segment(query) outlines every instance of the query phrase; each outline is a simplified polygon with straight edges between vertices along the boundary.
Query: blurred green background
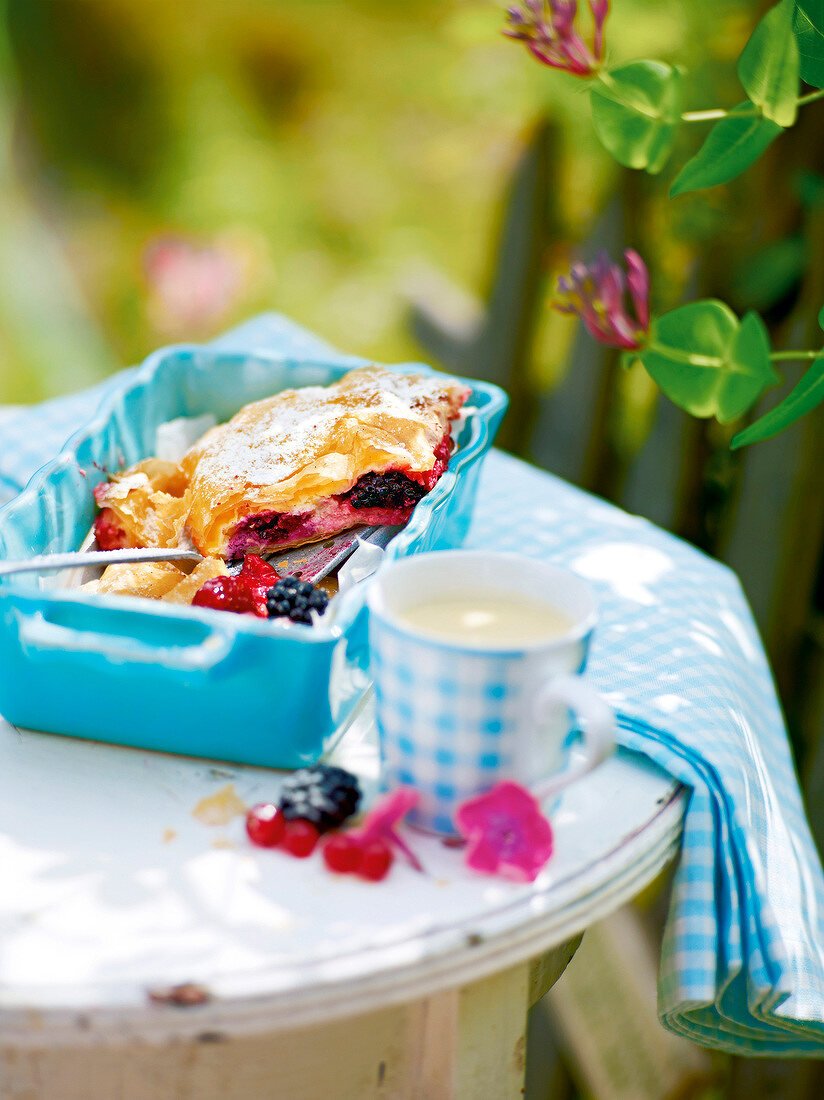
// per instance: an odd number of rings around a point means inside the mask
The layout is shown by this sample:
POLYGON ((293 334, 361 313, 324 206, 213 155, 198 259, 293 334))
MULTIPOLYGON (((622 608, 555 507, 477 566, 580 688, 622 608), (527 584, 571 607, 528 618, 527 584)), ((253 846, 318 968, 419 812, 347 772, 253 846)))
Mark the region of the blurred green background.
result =
MULTIPOLYGON (((590 223, 617 174, 593 138, 582 84, 539 68, 519 45, 501 37, 505 5, 484 0, 41 0, 0 0, 0 402, 31 401, 77 388, 173 339, 201 339, 260 309, 280 309, 346 350, 388 360, 420 355, 405 325, 406 297, 433 267, 472 292, 484 288, 503 188, 531 120, 545 112, 562 126, 563 154, 557 197, 570 239, 590 223), (165 263, 154 246, 172 237, 165 263)), ((752 5, 726 0, 665 4, 651 0, 619 0, 608 24, 611 61, 646 55, 676 59, 691 69, 699 106, 707 105, 707 49, 721 81, 749 32, 752 5)), ((540 373, 556 364, 571 323, 557 319, 535 351, 540 373)), ((717 200, 700 200, 695 233, 711 225, 717 200)), ((678 267, 677 240, 661 251, 678 267)))

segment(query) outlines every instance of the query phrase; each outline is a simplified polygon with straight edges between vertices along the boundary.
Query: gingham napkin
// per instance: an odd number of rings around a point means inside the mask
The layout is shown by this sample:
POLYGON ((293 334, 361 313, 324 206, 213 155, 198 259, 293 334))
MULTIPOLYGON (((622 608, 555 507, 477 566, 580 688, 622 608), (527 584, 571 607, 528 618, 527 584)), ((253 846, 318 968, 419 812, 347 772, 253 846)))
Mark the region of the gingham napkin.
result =
MULTIPOLYGON (((803 812, 783 722, 765 656, 740 586, 729 570, 657 528, 499 452, 490 453, 483 470, 467 545, 517 551, 566 565, 595 584, 601 599, 601 619, 594 638, 588 673, 618 711, 621 744, 646 755, 692 789, 662 955, 658 1006, 665 1026, 700 1043, 743 1054, 824 1055, 824 878, 803 812)), ((103 393, 120 378, 84 393, 0 416, 0 495, 11 496, 94 411, 103 393)), ((265 315, 228 334, 219 343, 242 349, 341 357, 321 341, 277 315, 265 315)))

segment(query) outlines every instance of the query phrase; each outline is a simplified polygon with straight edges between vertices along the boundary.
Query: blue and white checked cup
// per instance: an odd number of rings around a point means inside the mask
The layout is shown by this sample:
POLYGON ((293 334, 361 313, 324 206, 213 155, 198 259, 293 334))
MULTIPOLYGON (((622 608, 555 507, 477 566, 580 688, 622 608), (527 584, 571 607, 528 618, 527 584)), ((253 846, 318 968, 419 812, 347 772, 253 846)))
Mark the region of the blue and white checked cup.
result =
POLYGON ((521 555, 480 551, 445 551, 418 555, 387 564, 376 572, 368 589, 370 661, 375 686, 383 784, 388 790, 404 784, 418 789, 421 801, 408 819, 418 827, 441 834, 455 835, 454 814, 460 803, 505 779, 516 779, 543 800, 552 797, 598 765, 614 749, 614 717, 609 707, 581 677, 597 615, 596 601, 590 586, 570 572, 521 555), (521 595, 541 599, 572 621, 567 633, 547 641, 499 647, 440 639, 411 626, 400 617, 404 609, 424 599, 461 595, 471 592, 521 595), (569 734, 581 724, 581 747, 574 753, 568 752, 569 734))

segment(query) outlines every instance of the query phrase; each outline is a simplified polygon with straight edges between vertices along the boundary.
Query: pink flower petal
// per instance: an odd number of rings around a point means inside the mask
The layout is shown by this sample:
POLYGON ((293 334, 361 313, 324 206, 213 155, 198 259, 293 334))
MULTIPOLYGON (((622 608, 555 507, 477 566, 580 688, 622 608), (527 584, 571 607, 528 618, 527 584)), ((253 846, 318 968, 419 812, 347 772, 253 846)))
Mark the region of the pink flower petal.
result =
POLYGON ((354 831, 364 842, 380 838, 390 845, 400 850, 414 869, 422 872, 424 868, 415 854, 399 834, 395 828, 420 799, 419 791, 409 787, 401 787, 379 798, 366 816, 361 827, 354 831))
POLYGON ((589 4, 592 14, 594 23, 593 52, 598 61, 602 61, 604 56, 604 26, 609 10, 609 0, 589 0, 589 4))
POLYGON ((375 836, 385 834, 403 819, 406 815, 419 801, 420 796, 418 791, 410 787, 400 787, 395 790, 379 798, 365 817, 361 831, 364 835, 375 836))
MULTIPOLYGON (((601 58, 592 53, 575 27, 578 0, 524 0, 524 8, 510 7, 507 12, 508 24, 503 33, 522 42, 537 60, 546 65, 579 77, 590 77, 600 65, 601 58)), ((594 42, 601 48, 602 43, 601 32, 603 26, 595 20, 594 42)))
POLYGON ((627 279, 636 313, 641 329, 646 331, 649 325, 649 299, 650 285, 648 269, 640 255, 633 249, 626 249, 624 254, 627 265, 627 279))
POLYGON ((552 853, 552 834, 550 824, 543 816, 538 802, 527 789, 511 781, 503 781, 487 792, 466 801, 459 807, 455 815, 458 829, 469 840, 465 862, 473 869, 485 873, 496 873, 520 881, 533 881, 552 853))
POLYGON ((474 839, 469 842, 465 857, 466 864, 473 869, 482 873, 493 874, 498 871, 501 860, 497 847, 480 833, 474 839))
POLYGON ((589 267, 579 263, 573 264, 568 277, 560 277, 557 284, 556 299, 552 304, 559 312, 577 313, 592 336, 601 343, 629 350, 640 348, 649 326, 649 278, 646 266, 637 252, 629 248, 625 253, 627 268, 626 276, 618 265, 611 262, 607 254, 602 252, 589 267), (625 302, 627 284, 629 289, 636 316, 630 315, 625 302))

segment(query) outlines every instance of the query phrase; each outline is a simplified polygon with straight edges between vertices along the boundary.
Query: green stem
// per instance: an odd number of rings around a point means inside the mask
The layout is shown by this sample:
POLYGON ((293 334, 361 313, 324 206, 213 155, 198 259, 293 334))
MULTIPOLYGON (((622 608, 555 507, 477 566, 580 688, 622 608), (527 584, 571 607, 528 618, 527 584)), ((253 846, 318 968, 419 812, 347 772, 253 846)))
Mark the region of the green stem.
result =
MULTIPOLYGON (((641 350, 657 351, 674 361, 695 366, 717 368, 723 366, 725 361, 720 357, 703 355, 651 342, 641 350)), ((781 351, 771 353, 769 357, 772 361, 794 361, 807 359, 812 360, 824 357, 824 349, 816 351, 811 350, 797 351, 781 351)))
POLYGON ((821 89, 801 97, 797 100, 797 104, 801 106, 824 97, 824 89, 821 89))
MULTIPOLYGON (((734 118, 751 117, 756 117, 763 113, 758 108, 754 106, 741 109, 726 110, 721 108, 687 112, 682 113, 681 118, 683 122, 695 122, 710 121, 730 117, 734 118)), ((824 97, 824 88, 800 97, 796 101, 799 107, 824 97)))
POLYGON ((700 111, 684 112, 681 116, 682 121, 687 122, 697 122, 715 120, 726 117, 730 114, 727 110, 719 108, 720 109, 711 109, 700 111))
POLYGON ((814 360, 821 357, 824 353, 822 350, 814 351, 805 350, 803 351, 786 351, 774 352, 770 354, 770 359, 776 361, 792 361, 806 359, 814 360))
POLYGON ((697 122, 721 119, 722 118, 737 118, 756 117, 762 114, 761 110, 754 106, 751 108, 746 108, 738 110, 714 109, 702 111, 688 112, 682 113, 681 118, 683 122, 697 122))
MULTIPOLYGON (((625 89, 620 87, 613 79, 608 70, 601 68, 594 74, 594 78, 602 83, 608 89, 615 100, 635 111, 639 114, 653 120, 661 120, 661 113, 651 105, 631 96, 627 96, 625 89)), ((757 117, 763 114, 759 107, 754 106, 728 110, 720 108, 686 112, 681 114, 681 120, 688 123, 718 120, 724 118, 736 118, 757 117)), ((797 105, 801 106, 824 97, 824 88, 798 98, 797 105)))
POLYGON ((691 365, 716 368, 722 366, 724 362, 722 358, 715 356, 707 356, 682 350, 651 342, 641 350, 657 351, 674 361, 691 365))

